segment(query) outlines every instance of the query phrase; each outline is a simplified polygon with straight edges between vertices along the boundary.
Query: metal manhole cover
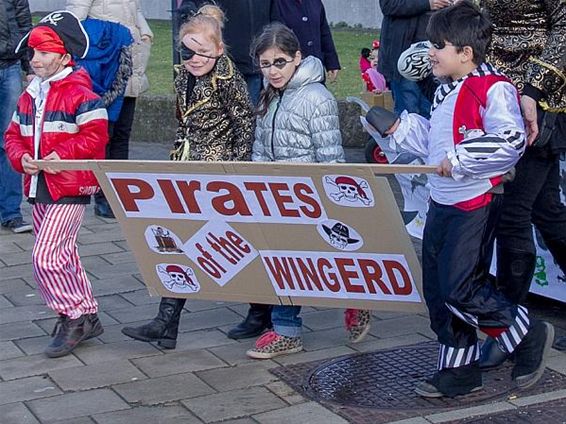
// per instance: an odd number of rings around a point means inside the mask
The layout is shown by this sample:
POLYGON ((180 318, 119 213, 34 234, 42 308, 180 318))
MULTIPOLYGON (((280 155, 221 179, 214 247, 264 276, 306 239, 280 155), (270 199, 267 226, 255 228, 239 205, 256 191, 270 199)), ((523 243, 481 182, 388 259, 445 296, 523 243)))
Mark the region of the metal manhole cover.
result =
MULTIPOLYGON (((300 393, 319 402, 326 407, 354 423, 383 423, 430 413, 486 404, 505 399, 513 394, 514 386, 510 378, 512 363, 497 370, 484 373, 484 390, 468 395, 455 398, 424 399, 414 393, 414 386, 435 371, 437 356, 437 342, 428 342, 416 345, 365 353, 344 356, 333 360, 291 365, 269 370, 300 393)), ((540 383, 519 395, 526 396, 566 388, 566 377, 558 373, 547 370, 540 383)))

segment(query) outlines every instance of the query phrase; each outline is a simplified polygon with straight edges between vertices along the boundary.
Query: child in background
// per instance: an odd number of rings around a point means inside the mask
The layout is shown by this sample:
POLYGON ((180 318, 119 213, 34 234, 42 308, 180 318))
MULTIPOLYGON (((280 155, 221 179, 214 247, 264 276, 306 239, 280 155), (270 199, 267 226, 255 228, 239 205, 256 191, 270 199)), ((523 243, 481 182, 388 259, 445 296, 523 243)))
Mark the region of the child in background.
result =
POLYGON ((362 48, 359 62, 362 79, 366 85, 366 91, 378 94, 387 90, 386 82, 384 76, 377 71, 377 48, 372 51, 367 48, 362 48))
MULTIPOLYGON (((252 160, 264 162, 279 161, 310 163, 339 163, 345 160, 339 125, 337 101, 322 83, 325 77, 323 63, 314 56, 302 57, 299 41, 291 29, 279 23, 268 25, 253 43, 254 56, 264 76, 266 84, 260 98, 255 139, 253 146, 252 160)), ((271 317, 274 330, 266 333, 257 340, 254 348, 246 352, 249 357, 257 359, 268 359, 281 355, 299 352, 303 349, 302 336, 302 319, 298 316, 302 307, 274 305, 271 317)), ((368 319, 358 319, 358 311, 353 311, 348 322, 352 328, 361 323, 368 325, 357 336, 369 329, 369 312, 363 311, 368 319)))
MULTIPOLYGON (((224 14, 218 6, 206 5, 180 27, 179 36, 182 65, 176 66, 175 90, 177 101, 177 116, 179 123, 171 159, 177 161, 245 161, 250 159, 254 130, 255 117, 245 81, 233 62, 225 53, 222 31, 224 19, 224 14)), ((137 327, 123 327, 122 333, 137 340, 149 342, 156 342, 163 348, 172 349, 176 347, 179 323, 180 318, 186 299, 162 297, 157 316, 148 323, 137 327)))
POLYGON ((523 153, 526 145, 525 131, 516 89, 510 80, 484 61, 492 30, 491 23, 472 2, 466 0, 436 12, 431 18, 427 30, 427 35, 432 44, 429 54, 434 75, 443 81, 436 91, 430 121, 418 114, 403 112, 400 116, 380 108, 372 108, 368 114, 382 135, 391 135, 390 140, 401 148, 426 159, 427 163, 437 165, 437 174, 429 177, 431 199, 423 239, 423 289, 433 330, 439 342, 438 371, 429 379, 419 384, 414 391, 424 397, 435 397, 464 395, 482 389, 482 376, 479 364, 480 350, 476 329, 494 338, 502 351, 516 354, 512 377, 520 389, 531 387, 541 378, 554 335, 553 325, 537 320, 529 314, 526 308, 509 300, 491 284, 489 275, 495 232, 502 203, 503 176, 512 169, 523 153))
POLYGON ((97 181, 91 171, 59 171, 50 167, 42 171, 32 161, 40 159, 47 161, 65 159, 103 159, 108 138, 107 113, 100 98, 93 92, 90 77, 84 69, 73 70, 72 56, 84 57, 88 49, 88 40, 84 29, 76 17, 68 11, 58 11, 45 16, 20 43, 18 51, 25 41, 34 52, 30 64, 36 75, 19 99, 16 111, 6 133, 6 151, 14 169, 25 174, 25 190, 33 209, 32 213, 35 241, 32 256, 34 275, 43 299, 59 316, 45 353, 50 358, 67 355, 82 341, 98 336, 104 332, 97 315, 98 305, 93 295, 89 279, 81 264, 76 241, 90 196, 99 190, 97 181))

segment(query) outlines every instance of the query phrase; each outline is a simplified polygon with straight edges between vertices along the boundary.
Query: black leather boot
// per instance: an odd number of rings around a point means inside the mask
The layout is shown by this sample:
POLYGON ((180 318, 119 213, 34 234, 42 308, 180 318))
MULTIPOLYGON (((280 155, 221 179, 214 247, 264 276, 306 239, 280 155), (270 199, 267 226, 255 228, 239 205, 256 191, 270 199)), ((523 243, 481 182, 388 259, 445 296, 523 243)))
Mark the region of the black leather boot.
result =
POLYGON ((187 299, 171 298, 163 297, 160 302, 158 314, 153 320, 148 323, 138 327, 123 327, 122 333, 134 339, 147 342, 156 342, 160 346, 167 349, 175 349, 178 332, 179 321, 181 313, 187 299))
POLYGON ((256 304, 250 304, 250 308, 247 317, 239 324, 228 332, 228 337, 232 339, 241 339, 255 337, 261 334, 265 329, 272 328, 271 317, 272 305, 256 304))
POLYGON ((100 335, 105 332, 98 318, 97 314, 85 314, 76 319, 71 319, 65 315, 60 314, 52 333, 52 338, 49 344, 45 350, 45 354, 50 358, 62 357, 68 354, 81 342, 100 335))
POLYGON ((497 287, 508 299, 517 304, 524 304, 529 291, 535 268, 536 260, 536 254, 522 250, 503 248, 498 247, 497 252, 497 287))
POLYGON ((507 353, 502 351, 499 347, 495 339, 491 337, 488 337, 481 347, 481 349, 479 365, 482 370, 488 370, 496 368, 503 364, 509 356, 507 353))
POLYGON ((545 244, 551 253, 554 259, 559 266, 562 271, 562 273, 566 275, 566 239, 561 239, 557 240, 546 241, 545 239, 545 244))

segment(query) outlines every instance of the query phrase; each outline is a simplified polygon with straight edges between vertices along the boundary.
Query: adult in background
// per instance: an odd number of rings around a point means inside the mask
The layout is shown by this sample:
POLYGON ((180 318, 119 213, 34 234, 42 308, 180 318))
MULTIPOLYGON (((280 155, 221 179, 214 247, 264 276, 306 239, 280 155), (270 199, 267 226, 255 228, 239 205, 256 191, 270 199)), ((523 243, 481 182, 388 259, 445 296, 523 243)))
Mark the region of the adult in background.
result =
POLYGON ((327 21, 325 9, 321 0, 275 0, 280 20, 295 33, 300 43, 301 50, 304 57, 311 56, 315 56, 321 60, 327 73, 326 76, 329 82, 335 81, 339 70, 341 69, 338 57, 330 29, 327 21))
POLYGON ((0 133, 1 137, 0 148, 0 216, 1 226, 17 233, 30 232, 33 226, 23 220, 20 207, 22 199, 22 176, 13 170, 8 161, 4 146, 4 133, 16 108, 16 104, 22 89, 22 69, 27 73, 29 82, 34 77, 26 57, 26 50, 16 55, 15 51, 19 41, 32 28, 32 21, 27 0, 3 0, 0 5, 0 133))
MULTIPOLYGON (((495 27, 491 49, 488 53, 491 62, 511 78, 521 93, 521 104, 529 135, 529 146, 516 167, 515 180, 506 184, 502 214, 497 234, 497 282, 501 290, 514 302, 522 303, 527 296, 535 269, 536 253, 531 223, 538 229, 547 247, 562 270, 566 274, 566 207, 560 202, 559 187, 559 159, 566 151, 566 42, 566 3, 562 0, 482 0, 481 5, 489 15, 495 27)), ((505 360, 506 356, 497 349, 497 344, 489 339, 482 352, 482 366, 488 368, 496 366, 505 360)))
POLYGON ((400 114, 404 109, 411 113, 418 113, 427 118, 430 114, 430 103, 423 94, 416 82, 403 78, 397 68, 397 63, 400 56, 410 45, 416 42, 426 40, 426 28, 432 12, 448 6, 454 2, 450 0, 380 0, 380 6, 384 16, 381 29, 378 67, 378 71, 384 75, 390 86, 394 100, 395 113, 400 114))
MULTIPOLYGON (((110 127, 110 141, 107 148, 107 159, 128 159, 129 143, 135 109, 136 98, 149 89, 148 79, 145 73, 149 58, 153 34, 143 14, 138 0, 67 0, 66 9, 72 12, 81 20, 88 17, 120 23, 129 29, 134 40, 132 48, 133 73, 128 82, 126 89, 123 103, 118 118, 110 127)), ((102 193, 95 196, 95 214, 102 217, 113 218, 114 214, 104 196, 102 193)))

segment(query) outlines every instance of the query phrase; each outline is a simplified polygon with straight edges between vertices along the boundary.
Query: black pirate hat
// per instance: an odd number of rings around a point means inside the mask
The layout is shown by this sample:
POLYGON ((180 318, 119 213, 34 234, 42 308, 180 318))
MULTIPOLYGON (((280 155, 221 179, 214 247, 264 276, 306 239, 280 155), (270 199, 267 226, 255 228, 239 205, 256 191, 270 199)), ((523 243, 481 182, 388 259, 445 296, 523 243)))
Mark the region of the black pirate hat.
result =
POLYGON ((31 32, 35 28, 42 26, 52 29, 59 37, 63 43, 68 53, 75 57, 83 58, 87 55, 89 47, 89 38, 86 31, 76 15, 69 11, 65 10, 59 10, 51 13, 42 18, 38 24, 21 39, 16 49, 17 54, 24 44, 27 44, 31 32))
POLYGON ((346 239, 348 244, 353 244, 359 242, 359 240, 357 239, 353 239, 349 237, 349 230, 347 226, 339 222, 338 222, 334 224, 332 228, 329 227, 323 224, 322 225, 322 226, 324 230, 327 234, 329 236, 333 233, 337 234, 342 237, 346 239))

